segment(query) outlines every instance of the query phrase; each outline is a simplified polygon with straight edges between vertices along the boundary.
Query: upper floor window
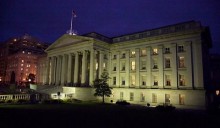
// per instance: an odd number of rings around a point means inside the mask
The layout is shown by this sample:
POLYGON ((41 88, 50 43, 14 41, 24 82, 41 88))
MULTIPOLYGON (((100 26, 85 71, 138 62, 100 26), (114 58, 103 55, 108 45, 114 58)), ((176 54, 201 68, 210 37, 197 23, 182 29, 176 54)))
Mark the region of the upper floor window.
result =
POLYGON ((116 71, 116 63, 113 63, 113 71, 116 71))
POLYGON ((132 61, 131 64, 131 70, 135 70, 135 61, 132 61))
POLYGON ((113 59, 116 59, 117 57, 117 55, 113 55, 113 59))
POLYGON ((154 81, 153 85, 155 86, 158 86, 158 80, 157 76, 152 77, 154 78, 154 79, 153 83, 154 81))
POLYGON ((121 77, 121 83, 122 81, 121 85, 125 85, 125 78, 123 77, 121 77))
POLYGON ((135 75, 131 75, 131 77, 130 82, 133 87, 135 84, 135 75))
POLYGON ((113 77, 113 85, 116 85, 116 77, 113 77))
POLYGON ((145 86, 146 84, 146 76, 144 74, 142 77, 142 85, 145 86))
POLYGON ((185 80, 184 75, 179 75, 179 85, 181 86, 185 86, 185 80))
POLYGON ((165 48, 165 53, 170 53, 170 48, 168 47, 165 48))
POLYGON ((146 56, 147 55, 146 50, 147 49, 142 49, 141 52, 141 56, 146 56))
POLYGON ((159 49, 155 48, 153 50, 153 55, 157 55, 158 54, 158 50, 159 49))
POLYGON ((184 52, 184 46, 182 45, 178 45, 178 52, 184 52))
POLYGON ((135 51, 131 51, 131 57, 135 57, 135 51))
POLYGON ((170 58, 165 58, 165 68, 170 68, 170 58))
POLYGON ((171 86, 171 84, 170 75, 166 75, 165 77, 166 81, 166 86, 171 86))
POLYGON ((143 60, 141 62, 141 68, 142 70, 146 70, 146 62, 147 61, 143 60))
POLYGON ((125 62, 122 62, 122 66, 121 64, 122 68, 121 71, 125 71, 125 62))
POLYGON ((182 56, 180 56, 179 59, 179 68, 184 68, 185 66, 185 58, 182 56))
POLYGON ((153 61, 153 69, 158 69, 157 60, 155 58, 153 61))
POLYGON ((104 59, 107 59, 107 54, 104 54, 104 59))
POLYGON ((126 54, 124 52, 121 57, 122 58, 126 58, 126 54))

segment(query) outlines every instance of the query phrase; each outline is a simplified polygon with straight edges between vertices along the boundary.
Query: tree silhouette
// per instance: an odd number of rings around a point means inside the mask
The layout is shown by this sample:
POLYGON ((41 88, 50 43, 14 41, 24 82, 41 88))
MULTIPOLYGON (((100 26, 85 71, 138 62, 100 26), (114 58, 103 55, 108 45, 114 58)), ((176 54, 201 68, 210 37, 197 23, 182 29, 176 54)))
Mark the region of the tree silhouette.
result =
POLYGON ((103 72, 100 79, 96 78, 98 79, 95 79, 94 84, 94 88, 96 88, 95 91, 94 96, 98 96, 102 97, 102 101, 104 104, 105 100, 105 96, 110 97, 110 96, 112 93, 111 89, 113 88, 109 87, 108 82, 107 84, 108 79, 110 79, 108 72, 103 72))

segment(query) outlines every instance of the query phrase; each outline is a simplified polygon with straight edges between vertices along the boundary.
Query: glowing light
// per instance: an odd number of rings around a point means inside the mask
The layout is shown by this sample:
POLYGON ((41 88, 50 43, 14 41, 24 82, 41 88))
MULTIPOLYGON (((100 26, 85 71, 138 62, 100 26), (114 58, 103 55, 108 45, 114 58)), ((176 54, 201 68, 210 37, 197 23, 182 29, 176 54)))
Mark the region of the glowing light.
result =
POLYGON ((220 91, 218 90, 216 90, 216 95, 219 95, 220 93, 220 91))

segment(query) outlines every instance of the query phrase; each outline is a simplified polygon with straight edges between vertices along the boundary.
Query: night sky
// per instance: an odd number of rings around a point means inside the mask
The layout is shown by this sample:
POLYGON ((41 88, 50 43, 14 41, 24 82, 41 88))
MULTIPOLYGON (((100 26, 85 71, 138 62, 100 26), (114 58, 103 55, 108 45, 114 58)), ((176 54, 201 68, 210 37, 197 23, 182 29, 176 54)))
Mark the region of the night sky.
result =
POLYGON ((220 0, 0 0, 0 43, 14 36, 21 36, 27 33, 37 38, 43 42, 52 43, 66 32, 70 27, 70 21, 72 13, 74 9, 78 17, 74 19, 74 29, 76 29, 79 35, 85 34, 91 32, 97 32, 106 36, 111 37, 132 33, 178 23, 192 20, 199 21, 205 26, 210 26, 213 42, 212 52, 216 52, 220 53, 220 0))

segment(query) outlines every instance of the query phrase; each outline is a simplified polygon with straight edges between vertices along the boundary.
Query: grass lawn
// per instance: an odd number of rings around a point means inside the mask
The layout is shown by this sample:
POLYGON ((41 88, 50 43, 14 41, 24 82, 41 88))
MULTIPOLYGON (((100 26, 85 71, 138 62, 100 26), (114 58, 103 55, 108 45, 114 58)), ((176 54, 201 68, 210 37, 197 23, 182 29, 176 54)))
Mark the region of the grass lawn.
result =
POLYGON ((107 104, 103 105, 103 104, 92 103, 82 102, 84 103, 64 104, 47 104, 25 105, 0 105, 0 128, 21 127, 26 128, 26 127, 33 128, 33 127, 40 128, 45 128, 43 127, 52 128, 83 128, 87 127, 94 128, 136 128, 141 127, 145 128, 158 127, 168 128, 172 127, 177 128, 186 128, 190 127, 195 128, 211 128, 220 126, 220 116, 216 114, 210 114, 203 110, 176 110, 168 112, 163 112, 159 111, 154 108, 149 108, 141 106, 122 106, 107 104))

